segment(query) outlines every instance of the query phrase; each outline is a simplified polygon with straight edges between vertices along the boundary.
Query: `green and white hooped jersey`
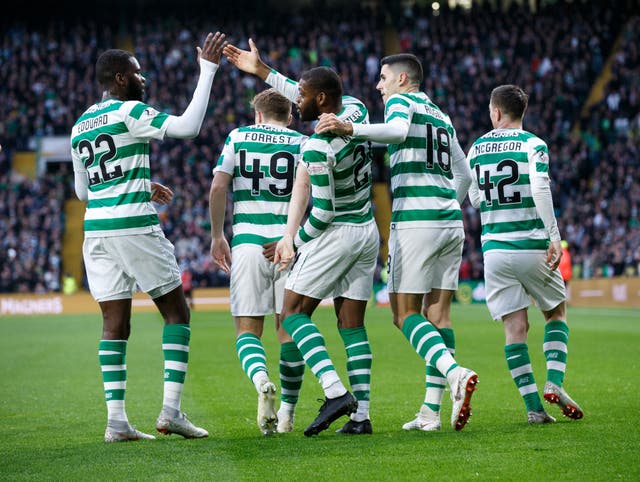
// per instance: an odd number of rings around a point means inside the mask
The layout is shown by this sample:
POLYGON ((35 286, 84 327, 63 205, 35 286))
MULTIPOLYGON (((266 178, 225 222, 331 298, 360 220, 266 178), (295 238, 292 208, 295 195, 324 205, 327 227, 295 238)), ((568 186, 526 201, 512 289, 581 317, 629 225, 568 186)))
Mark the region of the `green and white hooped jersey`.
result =
POLYGON ((88 177, 88 200, 84 221, 85 237, 113 236, 146 233, 161 230, 156 209, 151 202, 149 152, 149 139, 162 139, 167 128, 169 115, 158 111, 139 101, 121 101, 112 99, 92 105, 76 122, 71 132, 71 149, 74 171, 85 172, 88 177))
MULTIPOLYGON (((356 140, 350 137, 342 137, 329 134, 313 134, 303 148, 303 159, 310 176, 312 195, 312 209, 306 222, 300 229, 294 243, 298 246, 320 236, 330 225, 361 225, 373 222, 373 215, 371 203, 372 177, 371 169, 372 159, 370 142, 356 140)), ((368 120, 368 116, 358 119, 362 122, 368 120)), ((350 106, 343 106, 344 111, 350 106)))
POLYGON ((232 247, 242 244, 255 244, 261 246, 268 242, 280 239, 284 233, 295 174, 295 169, 301 157, 301 146, 307 137, 291 129, 274 125, 262 124, 237 128, 230 132, 213 173, 224 172, 232 176, 233 198, 233 230, 232 247))
POLYGON ((464 153, 459 145, 455 130, 448 115, 442 112, 423 91, 391 95, 387 100, 385 107, 385 122, 401 120, 410 125, 406 140, 400 144, 390 144, 387 149, 390 156, 391 184, 393 199, 391 229, 462 227, 462 214, 456 196, 456 189, 451 163, 466 161, 464 153))
POLYGON ((482 230, 481 239, 483 252, 494 249, 509 250, 547 250, 549 237, 542 220, 539 216, 532 196, 531 182, 536 176, 548 179, 549 158, 547 144, 532 133, 519 129, 494 129, 476 140, 469 151, 468 160, 472 173, 472 189, 477 189, 479 194, 482 230))

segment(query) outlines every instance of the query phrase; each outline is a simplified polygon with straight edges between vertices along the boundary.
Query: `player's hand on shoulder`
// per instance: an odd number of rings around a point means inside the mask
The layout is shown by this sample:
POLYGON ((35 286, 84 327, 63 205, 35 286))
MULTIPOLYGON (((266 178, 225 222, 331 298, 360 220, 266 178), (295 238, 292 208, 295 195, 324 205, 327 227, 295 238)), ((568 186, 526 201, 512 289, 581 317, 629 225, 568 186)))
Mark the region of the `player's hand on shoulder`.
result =
POLYGON ((343 122, 333 113, 324 113, 319 116, 319 121, 315 128, 315 133, 318 134, 329 132, 339 135, 353 135, 353 129, 351 123, 343 122))
POLYGON ((226 35, 220 32, 213 33, 209 32, 204 42, 202 48, 197 46, 198 58, 198 62, 203 59, 219 65, 224 46, 228 43, 225 41, 226 35))

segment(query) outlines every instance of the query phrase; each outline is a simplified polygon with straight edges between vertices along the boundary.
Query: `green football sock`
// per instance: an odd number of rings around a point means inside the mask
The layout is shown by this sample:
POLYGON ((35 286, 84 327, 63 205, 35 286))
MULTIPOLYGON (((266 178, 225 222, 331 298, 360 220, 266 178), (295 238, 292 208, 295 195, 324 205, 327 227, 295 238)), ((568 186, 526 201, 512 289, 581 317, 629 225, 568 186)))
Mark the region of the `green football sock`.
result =
POLYGON ((353 394, 358 401, 358 412, 351 417, 355 420, 360 422, 369 418, 370 391, 372 358, 372 354, 365 327, 353 328, 340 328, 339 332, 345 346, 347 358, 347 369, 349 380, 353 394))
POLYGON ((416 313, 407 317, 404 321, 402 331, 416 351, 425 361, 428 364, 435 367, 446 376, 452 370, 458 366, 445 345, 442 337, 434 326, 421 315, 416 313))
POLYGON ((305 363, 300 351, 294 342, 286 342, 281 344, 280 349, 280 357, 279 366, 281 389, 280 401, 295 405, 297 402, 302 384, 305 367, 305 363))
POLYGON ((126 356, 127 340, 100 340, 98 356, 102 374, 105 397, 108 413, 108 421, 117 421, 128 422, 125 407, 126 377, 127 377, 126 362, 126 356))
POLYGON ((164 382, 163 407, 180 410, 181 399, 188 365, 190 337, 190 325, 186 324, 168 324, 163 327, 162 347, 164 356, 164 382))
POLYGON ((552 382, 559 386, 562 386, 566 369, 568 336, 569 334, 569 328, 566 322, 561 320, 550 320, 545 326, 543 349, 546 360, 547 374, 547 380, 552 382))
POLYGON ((528 352, 528 347, 526 343, 516 343, 514 344, 506 345, 504 349, 507 362, 511 375, 524 401, 526 407, 528 411, 539 411, 543 410, 542 404, 537 389, 528 352))
POLYGON ((282 325, 287 332, 293 339, 301 353, 306 363, 314 374, 319 380, 328 397, 332 399, 336 391, 344 393, 344 389, 338 375, 326 349, 324 338, 310 318, 305 314, 300 313, 291 315, 283 320, 282 325), (328 394, 326 390, 338 381, 340 386, 334 387, 328 394))
MULTIPOLYGON (((439 413, 443 397, 447 380, 443 374, 435 367, 428 364, 426 366, 426 389, 424 405, 428 411, 439 413)), ((441 335, 445 345, 452 356, 455 356, 455 335, 453 329, 449 328, 437 329, 441 335)))
POLYGON ((256 380, 256 376, 265 376, 267 372, 266 361, 266 353, 260 339, 257 335, 250 333, 241 333, 236 340, 236 349, 242 368, 252 382, 258 387, 256 380))

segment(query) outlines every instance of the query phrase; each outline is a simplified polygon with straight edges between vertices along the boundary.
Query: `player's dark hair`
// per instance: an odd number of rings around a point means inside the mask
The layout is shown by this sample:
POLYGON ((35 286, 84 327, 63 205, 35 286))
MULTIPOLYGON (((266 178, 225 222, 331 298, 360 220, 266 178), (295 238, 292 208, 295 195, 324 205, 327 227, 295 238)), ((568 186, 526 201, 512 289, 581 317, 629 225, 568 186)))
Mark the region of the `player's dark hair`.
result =
POLYGON ((133 56, 133 54, 127 51, 118 49, 109 49, 100 55, 96 63, 96 77, 101 86, 111 86, 114 82, 115 76, 118 72, 123 74, 128 72, 133 68, 130 60, 133 56))
POLYGON ((403 53, 387 56, 381 59, 380 65, 399 66, 401 70, 407 73, 410 83, 419 87, 423 79, 423 70, 422 65, 418 58, 414 55, 409 53, 403 53))
POLYGON ((259 93, 252 100, 251 105, 255 111, 260 112, 266 117, 281 122, 288 122, 291 114, 292 106, 291 102, 285 97, 279 93, 274 88, 270 88, 259 93))
POLYGON ((528 103, 528 95, 519 86, 509 84, 499 86, 492 90, 490 101, 493 106, 499 108, 502 112, 513 120, 522 119, 526 110, 528 103))
POLYGON ((334 103, 339 102, 342 96, 342 86, 341 79, 335 71, 327 67, 315 67, 304 72, 301 76, 301 80, 305 81, 308 87, 315 92, 323 92, 326 94, 330 101, 334 103))

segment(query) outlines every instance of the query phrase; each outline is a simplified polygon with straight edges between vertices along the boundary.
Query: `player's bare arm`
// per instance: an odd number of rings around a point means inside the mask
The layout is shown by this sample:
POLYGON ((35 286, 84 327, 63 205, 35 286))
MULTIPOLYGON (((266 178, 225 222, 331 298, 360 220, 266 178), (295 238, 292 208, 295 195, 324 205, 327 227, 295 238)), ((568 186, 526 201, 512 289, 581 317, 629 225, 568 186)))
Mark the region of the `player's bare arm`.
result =
POLYGON ((315 133, 318 134, 329 132, 338 135, 345 135, 349 136, 353 135, 353 127, 351 123, 347 122, 343 122, 333 113, 324 113, 319 116, 319 121, 315 128, 315 133))
POLYGON ((203 59, 216 64, 219 64, 223 49, 227 42, 225 42, 225 34, 218 32, 214 34, 210 32, 207 36, 202 47, 197 47, 198 58, 198 62, 203 59))
POLYGON ((250 51, 243 50, 232 44, 227 44, 222 51, 229 61, 239 69, 243 71, 257 76, 266 81, 271 69, 261 58, 258 50, 253 40, 249 38, 250 51))
POLYGON ((223 172, 218 172, 214 177, 211 187, 209 197, 209 203, 211 227, 211 235, 212 239, 210 249, 210 254, 215 264, 226 273, 230 274, 231 254, 230 248, 223 231, 228 187, 231 181, 231 176, 223 172))

